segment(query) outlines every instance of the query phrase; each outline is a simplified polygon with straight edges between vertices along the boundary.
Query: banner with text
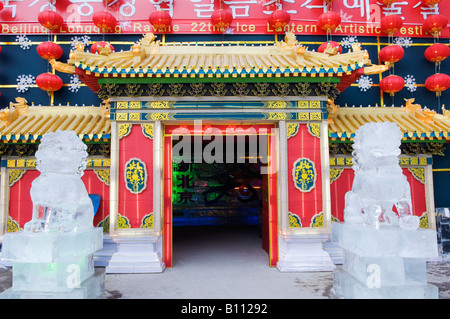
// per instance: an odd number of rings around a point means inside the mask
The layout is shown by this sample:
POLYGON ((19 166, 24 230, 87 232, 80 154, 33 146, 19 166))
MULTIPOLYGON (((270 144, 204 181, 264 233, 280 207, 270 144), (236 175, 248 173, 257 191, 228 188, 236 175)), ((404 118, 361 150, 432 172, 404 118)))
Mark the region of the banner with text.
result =
MULTIPOLYGON (((1 34, 45 34, 49 31, 38 23, 38 15, 40 11, 51 10, 59 12, 64 17, 64 25, 54 32, 60 34, 68 33, 87 34, 102 33, 102 30, 94 25, 92 17, 95 12, 105 10, 116 16, 118 23, 113 33, 140 34, 151 32, 158 33, 149 22, 148 18, 151 13, 158 10, 165 11, 171 15, 172 23, 166 33, 175 34, 275 34, 268 22, 269 15, 278 7, 288 12, 291 18, 284 31, 291 31, 297 34, 326 34, 317 25, 318 16, 329 9, 326 2, 318 0, 158 0, 3 0, 4 8, 0 13, 1 34), (212 13, 221 7, 231 9, 233 16, 233 23, 222 32, 216 29, 210 20, 212 13)), ((378 0, 335 0, 331 5, 333 11, 340 13, 342 22, 332 35, 342 35, 371 36, 384 35, 379 26, 379 21, 383 16, 393 14, 400 15, 403 20, 403 27, 393 36, 410 37, 425 37, 422 27, 423 22, 429 15, 436 14, 450 15, 450 6, 441 5, 427 6, 419 0, 398 1, 386 7, 378 0)), ((444 38, 450 38, 449 28, 445 28, 440 36, 444 38)))

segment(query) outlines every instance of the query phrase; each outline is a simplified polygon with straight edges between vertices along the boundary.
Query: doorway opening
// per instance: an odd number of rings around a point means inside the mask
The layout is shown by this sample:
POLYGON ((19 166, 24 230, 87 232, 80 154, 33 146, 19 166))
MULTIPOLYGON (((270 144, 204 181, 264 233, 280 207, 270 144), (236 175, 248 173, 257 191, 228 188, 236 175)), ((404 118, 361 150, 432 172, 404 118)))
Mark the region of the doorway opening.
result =
POLYGON ((276 193, 273 174, 267 174, 267 168, 271 163, 270 145, 273 141, 270 134, 222 135, 209 136, 203 133, 199 136, 190 131, 180 136, 166 133, 165 150, 165 171, 170 171, 170 181, 165 178, 165 215, 164 226, 166 243, 164 246, 166 267, 171 267, 173 261, 177 261, 177 255, 172 256, 172 247, 184 247, 191 242, 195 250, 199 252, 201 244, 210 247, 217 247, 218 254, 222 246, 225 250, 234 249, 233 243, 243 247, 251 242, 266 251, 270 262, 276 254, 273 241, 276 224, 276 203, 270 204, 270 194, 276 193), (170 234, 170 244, 167 239, 170 234))

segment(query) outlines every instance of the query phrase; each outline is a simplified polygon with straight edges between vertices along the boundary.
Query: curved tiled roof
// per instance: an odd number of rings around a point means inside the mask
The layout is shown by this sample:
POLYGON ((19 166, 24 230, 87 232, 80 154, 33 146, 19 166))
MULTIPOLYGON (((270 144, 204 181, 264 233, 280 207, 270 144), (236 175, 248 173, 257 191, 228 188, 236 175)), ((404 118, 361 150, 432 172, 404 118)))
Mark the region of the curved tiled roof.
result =
POLYGON ((328 112, 329 132, 330 138, 335 139, 349 140, 353 139, 356 130, 365 123, 374 122, 392 122, 397 124, 403 133, 403 140, 409 140, 440 139, 450 140, 450 117, 445 109, 443 114, 438 114, 434 111, 424 108, 417 104, 412 104, 412 101, 407 101, 406 106, 402 107, 340 107, 334 106, 330 107, 328 112))
MULTIPOLYGON (((5 121, 0 121, 0 141, 4 142, 31 141, 39 140, 46 132, 54 132, 58 130, 73 130, 82 139, 86 141, 105 139, 110 139, 110 122, 109 118, 105 116, 103 109, 99 107, 67 107, 53 106, 49 107, 41 106, 30 106, 13 120, 9 124, 5 121)), ((9 112, 14 112, 10 108, 9 112)))
POLYGON ((202 45, 179 43, 161 45, 159 41, 154 41, 154 35, 149 33, 127 51, 117 52, 112 52, 109 45, 101 49, 101 54, 95 54, 85 51, 84 45, 80 45, 70 53, 70 59, 65 63, 53 61, 51 63, 56 70, 68 73, 76 73, 82 76, 82 81, 90 81, 89 85, 93 90, 98 89, 93 81, 102 77, 139 78, 155 78, 154 83, 159 78, 218 78, 249 78, 302 77, 304 81, 306 77, 342 77, 349 76, 357 70, 359 75, 365 73, 369 74, 380 73, 387 70, 388 66, 372 66, 367 51, 361 49, 360 45, 355 45, 351 51, 338 55, 337 50, 330 47, 323 53, 311 51, 299 44, 292 33, 288 33, 284 41, 269 45, 231 45, 227 46, 214 44, 210 45, 202 45))

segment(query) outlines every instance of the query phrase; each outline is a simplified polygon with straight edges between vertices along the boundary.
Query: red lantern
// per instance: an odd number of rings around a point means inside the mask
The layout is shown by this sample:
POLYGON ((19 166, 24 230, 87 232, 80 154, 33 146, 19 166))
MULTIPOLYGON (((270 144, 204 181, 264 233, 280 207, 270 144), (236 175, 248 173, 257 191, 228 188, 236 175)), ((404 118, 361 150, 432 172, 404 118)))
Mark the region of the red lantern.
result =
POLYGON ((38 45, 37 49, 36 49, 39 56, 47 60, 58 59, 62 56, 63 52, 63 49, 58 44, 48 41, 49 42, 44 42, 38 45))
POLYGON ((339 13, 331 11, 330 11, 323 13, 319 16, 318 21, 318 26, 323 30, 328 32, 333 31, 334 31, 341 22, 341 18, 339 13))
POLYGON ((338 53, 342 53, 342 48, 340 44, 338 42, 334 41, 328 41, 330 42, 325 42, 320 45, 317 52, 324 53, 326 49, 328 46, 329 45, 333 48, 338 48, 338 53))
POLYGON ((233 17, 231 9, 220 9, 218 10, 213 12, 210 19, 213 26, 219 31, 223 32, 225 29, 227 27, 232 23, 233 19, 233 17))
POLYGON ((380 60, 384 62, 395 63, 399 61, 403 58, 404 54, 404 50, 401 46, 397 45, 389 45, 380 50, 379 55, 380 60))
POLYGON ((404 88, 405 82, 403 78, 399 76, 395 75, 389 75, 381 80, 380 83, 380 89, 384 92, 388 93, 392 96, 397 92, 404 88))
POLYGON ((51 31, 60 28, 63 24, 63 17, 58 13, 50 10, 46 10, 39 13, 38 18, 39 23, 43 26, 51 31))
POLYGON ((439 43, 435 43, 425 50, 425 51, 424 55, 427 60, 431 62, 440 62, 446 59, 450 54, 450 50, 449 46, 439 43))
POLYGON ((424 5, 433 6, 441 1, 439 0, 422 0, 422 2, 424 5))
POLYGON ((448 21, 447 17, 443 15, 438 14, 436 15, 432 15, 428 16, 425 20, 423 24, 423 28, 426 34, 431 34, 436 37, 440 31, 441 31, 447 26, 448 22, 448 21))
POLYGON ((150 14, 149 19, 150 24, 152 24, 154 28, 158 30, 160 32, 165 32, 167 28, 171 25, 172 21, 170 14, 165 11, 157 11, 150 14))
POLYGON ((397 2, 397 0, 383 0, 381 1, 384 5, 389 6, 393 3, 397 2))
POLYGON ((56 91, 60 89, 63 85, 63 83, 60 77, 54 74, 50 73, 44 73, 39 75, 36 79, 36 83, 40 89, 41 89, 48 92, 48 93, 56 91))
POLYGON ((380 21, 380 27, 382 31, 383 32, 389 35, 391 35, 396 32, 402 27, 403 23, 403 22, 402 18, 398 15, 387 15, 389 16, 384 16, 380 21))
POLYGON ((273 28, 276 32, 281 32, 283 31, 285 26, 289 23, 290 19, 290 14, 287 12, 283 10, 279 9, 276 9, 269 17, 268 22, 269 26, 273 28))
POLYGON ((99 28, 105 31, 112 31, 115 27, 117 25, 117 21, 115 17, 111 13, 104 11, 98 11, 100 12, 96 12, 93 16, 92 19, 95 25, 99 28))
POLYGON ((4 7, 2 2, 0 2, 0 11, 3 10, 3 6, 4 7))
POLYGON ((443 91, 447 90, 450 86, 450 78, 447 74, 437 73, 427 78, 426 82, 425 80, 425 85, 427 89, 433 92, 436 92, 436 96, 440 96, 442 91, 443 91))
POLYGON ((90 49, 91 53, 104 54, 108 54, 115 51, 114 47, 109 43, 108 42, 100 41, 93 44, 90 49))

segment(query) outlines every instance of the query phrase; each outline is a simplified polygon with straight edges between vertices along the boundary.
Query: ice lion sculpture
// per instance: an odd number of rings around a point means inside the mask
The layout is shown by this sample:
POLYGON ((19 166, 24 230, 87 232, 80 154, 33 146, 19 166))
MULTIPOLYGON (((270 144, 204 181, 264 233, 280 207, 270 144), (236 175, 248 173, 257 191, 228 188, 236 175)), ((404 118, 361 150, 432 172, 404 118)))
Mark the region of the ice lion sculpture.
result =
POLYGON ((369 227, 378 228, 382 225, 395 225, 405 229, 417 229, 420 221, 418 216, 412 216, 412 210, 410 186, 399 164, 400 149, 402 134, 399 127, 395 123, 385 122, 383 123, 368 123, 360 127, 355 133, 353 148, 353 168, 355 175, 351 191, 346 193, 345 198, 344 220, 348 223, 363 224, 369 227), (398 215, 393 210, 395 205, 398 215))
POLYGON ((40 174, 32 183, 30 193, 33 204, 33 215, 31 220, 25 224, 24 231, 33 232, 74 232, 86 230, 92 228, 94 212, 92 202, 81 179, 87 164, 87 147, 73 131, 59 131, 47 133, 43 136, 36 155, 36 167, 40 174))

